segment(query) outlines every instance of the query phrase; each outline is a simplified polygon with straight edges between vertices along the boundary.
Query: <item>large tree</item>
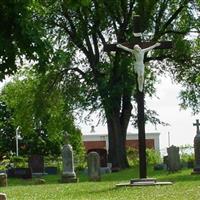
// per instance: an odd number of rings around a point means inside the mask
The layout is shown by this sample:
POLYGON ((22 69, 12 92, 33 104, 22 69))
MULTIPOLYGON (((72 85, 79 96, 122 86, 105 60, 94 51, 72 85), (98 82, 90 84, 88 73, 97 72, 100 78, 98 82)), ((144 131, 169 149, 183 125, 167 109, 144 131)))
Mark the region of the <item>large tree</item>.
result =
POLYGON ((84 85, 83 90, 88 104, 93 109, 103 108, 107 123, 109 140, 109 161, 116 167, 123 168, 128 166, 125 147, 126 134, 132 111, 132 100, 135 100, 136 85, 135 82, 136 77, 132 67, 134 60, 119 51, 114 54, 104 52, 103 49, 106 43, 113 42, 121 43, 128 40, 134 42, 134 37, 132 33, 133 15, 136 14, 141 16, 141 30, 144 31, 143 40, 147 39, 153 41, 157 41, 163 39, 169 39, 174 41, 174 50, 163 50, 145 57, 145 61, 160 60, 159 64, 152 61, 151 66, 146 72, 146 84, 145 93, 153 93, 151 85, 156 73, 163 73, 167 71, 172 73, 174 77, 190 67, 191 63, 197 69, 197 63, 191 62, 192 58, 192 53, 191 49, 192 43, 185 40, 190 31, 195 31, 198 21, 195 13, 198 12, 196 5, 193 1, 186 0, 182 1, 178 0, 161 0, 147 1, 125 0, 106 1, 102 0, 86 0, 76 1, 64 0, 63 2, 50 0, 40 4, 40 9, 46 11, 37 13, 39 20, 44 20, 46 27, 51 35, 56 44, 55 48, 59 48, 67 53, 68 51, 73 52, 71 56, 72 64, 70 69, 62 71, 64 77, 73 75, 80 78, 80 85, 84 85))
POLYGON ((161 74, 167 71, 173 75, 174 79, 180 81, 179 77, 184 77, 184 71, 192 67, 198 71, 198 63, 192 62, 194 54, 191 50, 193 46, 192 42, 187 42, 186 39, 191 31, 196 31, 199 24, 198 18, 199 10, 199 2, 195 2, 191 0, 147 0, 143 1, 137 0, 65 0, 61 1, 47 0, 45 1, 33 1, 30 11, 35 22, 39 24, 43 24, 42 28, 54 45, 54 52, 60 52, 61 57, 70 53, 71 67, 65 67, 65 62, 61 63, 58 71, 62 78, 58 81, 62 87, 67 88, 68 82, 73 82, 75 90, 77 87, 77 81, 81 93, 80 100, 92 110, 99 109, 103 110, 107 122, 109 141, 109 160, 115 167, 124 168, 128 166, 125 147, 126 134, 133 107, 131 102, 135 101, 136 85, 136 76, 132 67, 134 60, 118 50, 115 54, 103 52, 103 48, 106 43, 115 42, 120 43, 126 41, 134 41, 134 37, 132 33, 132 16, 136 14, 141 16, 141 30, 144 31, 143 40, 157 41, 164 39, 174 40, 174 50, 161 50, 147 56, 145 56, 145 62, 150 61, 149 67, 146 68, 146 83, 145 92, 151 94, 154 92, 153 83, 156 74, 161 74))

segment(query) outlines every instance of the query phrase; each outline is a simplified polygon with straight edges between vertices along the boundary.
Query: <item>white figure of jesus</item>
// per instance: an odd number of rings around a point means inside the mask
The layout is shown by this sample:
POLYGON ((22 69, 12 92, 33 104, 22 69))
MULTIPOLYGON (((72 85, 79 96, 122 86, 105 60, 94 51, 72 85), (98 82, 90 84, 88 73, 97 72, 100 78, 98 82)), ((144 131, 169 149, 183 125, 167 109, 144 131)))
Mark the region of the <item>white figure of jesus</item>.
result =
POLYGON ((138 45, 135 45, 133 49, 128 48, 120 44, 117 44, 117 47, 129 52, 133 54, 134 54, 136 60, 135 61, 134 65, 134 69, 137 74, 138 86, 140 92, 144 91, 143 90, 144 80, 144 67, 145 69, 144 60, 144 54, 149 51, 153 49, 158 46, 160 46, 160 43, 157 43, 147 48, 143 49, 138 45))

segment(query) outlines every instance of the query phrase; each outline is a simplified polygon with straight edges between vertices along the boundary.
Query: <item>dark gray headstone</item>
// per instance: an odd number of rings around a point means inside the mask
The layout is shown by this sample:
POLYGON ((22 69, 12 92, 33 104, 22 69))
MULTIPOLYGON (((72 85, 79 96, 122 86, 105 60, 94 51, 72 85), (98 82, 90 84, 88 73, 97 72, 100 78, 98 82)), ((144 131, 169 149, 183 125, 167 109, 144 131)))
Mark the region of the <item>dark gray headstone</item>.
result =
POLYGON ((31 179, 32 177, 32 173, 31 168, 15 168, 14 171, 14 177, 19 178, 27 179, 31 179))
POLYGON ((174 145, 170 146, 171 147, 167 148, 168 157, 167 158, 167 163, 168 169, 170 172, 174 172, 179 170, 181 169, 180 156, 179 151, 179 147, 173 146, 174 145))
POLYGON ((194 165, 193 174, 200 174, 200 124, 198 119, 195 121, 197 122, 192 125, 197 127, 196 136, 194 138, 194 150, 195 160, 194 165))
POLYGON ((31 155, 29 158, 29 163, 28 161, 29 167, 30 169, 31 167, 32 173, 44 173, 44 157, 41 155, 31 155))

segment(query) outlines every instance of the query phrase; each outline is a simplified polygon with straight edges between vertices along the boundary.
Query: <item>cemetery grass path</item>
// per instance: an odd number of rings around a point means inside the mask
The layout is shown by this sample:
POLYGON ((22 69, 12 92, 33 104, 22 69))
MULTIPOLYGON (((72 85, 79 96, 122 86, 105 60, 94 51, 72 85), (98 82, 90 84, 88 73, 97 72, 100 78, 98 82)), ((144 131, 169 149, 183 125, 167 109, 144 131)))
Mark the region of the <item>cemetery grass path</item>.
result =
POLYGON ((169 175, 166 171, 154 171, 149 167, 148 173, 150 177, 154 177, 162 181, 172 181, 174 184, 170 186, 159 186, 137 187, 127 187, 117 188, 115 185, 122 182, 128 182, 132 178, 137 178, 138 170, 135 168, 128 169, 117 173, 107 174, 103 176, 101 182, 88 182, 85 174, 81 173, 78 176, 80 179, 79 183, 75 184, 64 184, 58 183, 59 175, 51 175, 45 177, 46 183, 43 185, 34 185, 34 180, 29 180, 9 179, 8 181, 9 187, 0 187, 0 192, 4 192, 8 195, 8 200, 125 200, 129 199, 140 200, 196 200, 200 199, 200 175, 190 175, 192 170, 193 169, 186 169, 169 175))

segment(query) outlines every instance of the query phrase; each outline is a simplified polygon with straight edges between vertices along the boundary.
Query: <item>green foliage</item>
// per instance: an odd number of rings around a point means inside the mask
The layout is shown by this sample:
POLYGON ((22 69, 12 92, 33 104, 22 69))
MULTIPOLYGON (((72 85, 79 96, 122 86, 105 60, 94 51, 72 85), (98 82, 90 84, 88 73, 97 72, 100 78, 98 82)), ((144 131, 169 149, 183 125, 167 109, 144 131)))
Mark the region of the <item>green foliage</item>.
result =
POLYGON ((139 163, 139 157, 138 150, 137 149, 128 147, 127 150, 127 155, 128 161, 130 166, 137 166, 139 163))
MULTIPOLYGON (((146 150, 147 164, 149 165, 153 165, 157 164, 161 162, 161 158, 160 153, 153 149, 151 149, 147 148, 146 150)), ((132 166, 137 166, 139 163, 139 154, 138 149, 128 147, 127 149, 127 153, 128 161, 131 167, 132 166)))
POLYGON ((162 161, 161 160, 160 152, 157 151, 153 149, 146 149, 147 159, 148 166, 149 165, 153 164, 152 165, 158 164, 162 161))
POLYGON ((13 118, 12 116, 13 112, 8 107, 5 102, 1 101, 0 102, 0 159, 4 156, 8 154, 9 154, 10 151, 14 152, 15 150, 15 128, 13 124, 13 118))
POLYGON ((0 25, 1 29, 0 38, 0 80, 4 79, 6 75, 11 75, 16 72, 17 68, 16 60, 23 59, 22 57, 25 56, 27 60, 34 60, 38 63, 44 66, 44 65, 48 60, 48 56, 51 51, 51 48, 48 42, 47 37, 45 30, 40 23, 33 11, 35 1, 31 0, 20 0, 16 1, 10 0, 1 0, 0 5, 0 25))
POLYGON ((185 146, 181 146, 179 147, 180 151, 180 156, 181 162, 186 163, 190 162, 194 162, 194 154, 193 150, 194 151, 192 146, 190 145, 183 145, 185 146))
POLYGON ((192 109, 194 114, 196 114, 200 112, 200 83, 199 79, 200 75, 200 69, 199 71, 200 65, 199 53, 200 49, 200 39, 198 38, 193 41, 192 57, 192 61, 190 61, 190 65, 192 66, 183 69, 185 70, 181 72, 183 73, 179 73, 178 79, 183 86, 183 88, 180 94, 179 98, 181 102, 180 104, 181 108, 186 109, 189 107, 192 109))
POLYGON ((45 155, 51 154, 54 155, 60 155, 60 147, 62 143, 63 137, 63 132, 68 131, 71 136, 70 141, 78 155, 82 151, 81 134, 80 130, 74 127, 74 119, 70 111, 70 106, 63 96, 62 91, 58 87, 54 87, 52 84, 52 77, 48 73, 46 76, 38 74, 34 71, 27 68, 25 68, 10 82, 3 88, 1 97, 6 103, 9 108, 13 110, 12 117, 12 122, 15 127, 20 126, 21 136, 24 138, 19 142, 20 146, 20 152, 23 154, 37 154, 37 153, 45 155), (51 81, 48 81, 49 78, 51 81))
POLYGON ((4 156, 2 160, 0 162, 0 170, 4 171, 7 170, 10 164, 10 159, 9 159, 4 156))
POLYGON ((11 156, 10 159, 10 165, 15 168, 24 168, 28 167, 28 159, 21 156, 11 156))

